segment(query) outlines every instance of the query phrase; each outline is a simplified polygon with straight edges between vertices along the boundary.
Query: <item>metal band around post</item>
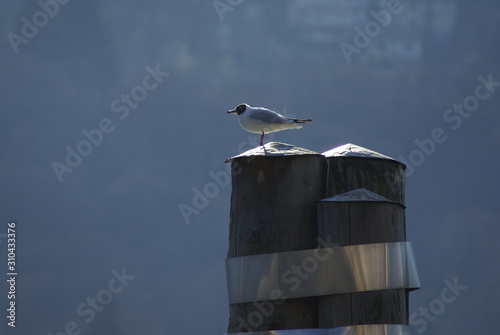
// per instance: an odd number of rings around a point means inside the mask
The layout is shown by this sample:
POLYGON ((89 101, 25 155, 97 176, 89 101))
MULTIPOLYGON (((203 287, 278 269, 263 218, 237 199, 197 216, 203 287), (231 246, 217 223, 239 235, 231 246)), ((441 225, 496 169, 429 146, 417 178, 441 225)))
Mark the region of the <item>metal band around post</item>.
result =
POLYGON ((384 324, 379 325, 361 325, 340 327, 329 329, 301 329, 283 330, 263 331, 239 333, 233 333, 230 335, 401 335, 408 334, 409 327, 404 325, 384 324))
POLYGON ((322 248, 289 252, 256 255, 226 259, 226 270, 229 300, 230 304, 258 301, 283 300, 283 299, 336 294, 377 290, 396 289, 404 288, 409 289, 416 289, 420 287, 412 247, 410 242, 364 244, 330 248, 322 248))

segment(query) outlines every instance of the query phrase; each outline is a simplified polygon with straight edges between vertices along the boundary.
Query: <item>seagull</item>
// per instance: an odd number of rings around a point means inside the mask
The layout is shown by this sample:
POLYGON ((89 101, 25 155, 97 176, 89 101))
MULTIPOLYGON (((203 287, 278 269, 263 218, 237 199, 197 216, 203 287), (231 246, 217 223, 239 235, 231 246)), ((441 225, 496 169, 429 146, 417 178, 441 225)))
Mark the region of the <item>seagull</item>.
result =
POLYGON ((260 134, 260 145, 263 146, 264 135, 270 133, 288 129, 297 129, 302 128, 302 124, 310 123, 312 119, 299 119, 286 117, 269 109, 261 107, 252 107, 245 103, 237 105, 235 109, 227 111, 227 113, 237 114, 239 118, 239 122, 242 128, 250 132, 260 134))

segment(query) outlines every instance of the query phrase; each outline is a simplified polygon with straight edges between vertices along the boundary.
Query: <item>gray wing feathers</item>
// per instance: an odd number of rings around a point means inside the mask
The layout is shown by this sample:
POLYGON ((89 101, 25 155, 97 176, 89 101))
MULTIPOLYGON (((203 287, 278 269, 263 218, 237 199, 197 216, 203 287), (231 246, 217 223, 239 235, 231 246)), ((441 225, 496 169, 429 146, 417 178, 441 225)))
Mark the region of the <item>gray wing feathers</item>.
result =
POLYGON ((292 118, 286 117, 271 110, 265 109, 261 109, 259 110, 255 110, 253 113, 253 118, 260 120, 260 121, 270 123, 270 122, 275 123, 308 123, 312 121, 311 119, 302 119, 292 118))
POLYGON ((253 113, 252 117, 259 120, 263 122, 282 123, 290 123, 291 119, 286 118, 275 112, 274 111, 262 109, 263 110, 257 110, 253 111, 253 113))

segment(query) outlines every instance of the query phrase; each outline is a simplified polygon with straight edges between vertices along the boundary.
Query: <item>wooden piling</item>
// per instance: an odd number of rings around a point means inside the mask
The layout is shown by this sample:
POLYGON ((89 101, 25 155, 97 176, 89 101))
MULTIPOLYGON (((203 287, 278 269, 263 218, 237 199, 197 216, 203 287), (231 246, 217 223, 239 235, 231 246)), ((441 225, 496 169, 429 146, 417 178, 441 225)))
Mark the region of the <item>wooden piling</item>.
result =
MULTIPOLYGON (((227 160, 232 166, 232 183, 228 259, 238 257, 312 249, 318 247, 318 241, 330 241, 333 246, 396 242, 406 241, 404 205, 404 164, 370 150, 349 144, 331 150, 322 154, 278 142, 266 143, 266 151, 259 147, 227 160)), ((230 304, 228 333, 294 329, 329 328, 352 325, 383 324, 408 324, 408 289, 387 289, 383 290, 296 298, 283 297, 279 300, 248 302, 230 304)))
MULTIPOLYGON (((327 164, 327 184, 326 193, 329 198, 318 203, 318 233, 320 238, 331 240, 334 245, 342 246, 360 244, 396 242, 406 241, 404 205, 404 164, 380 154, 354 145, 348 144, 325 153, 327 164)), ((394 289, 391 290, 360 292, 318 297, 318 324, 318 328, 330 328, 350 325, 373 324, 408 324, 408 289, 394 289)))
MULTIPOLYGON (((324 157, 317 153, 281 143, 274 142, 266 144, 265 155, 261 148, 232 159, 232 186, 228 258, 259 254, 311 249, 316 247, 317 231, 315 202, 324 196, 323 170, 324 157)), ((317 303, 314 297, 289 299, 266 305, 267 310, 273 309, 268 313, 262 310, 262 304, 252 302, 229 305, 229 320, 228 333, 283 329, 314 328, 317 323, 317 303)))

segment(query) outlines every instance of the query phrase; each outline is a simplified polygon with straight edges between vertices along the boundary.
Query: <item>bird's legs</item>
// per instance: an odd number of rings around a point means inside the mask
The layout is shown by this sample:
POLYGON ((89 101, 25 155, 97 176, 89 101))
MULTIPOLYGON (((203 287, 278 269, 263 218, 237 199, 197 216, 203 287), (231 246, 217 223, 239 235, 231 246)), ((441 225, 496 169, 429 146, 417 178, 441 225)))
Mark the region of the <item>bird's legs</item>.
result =
POLYGON ((266 154, 266 149, 263 143, 264 136, 264 132, 262 129, 262 133, 260 135, 260 147, 261 145, 264 151, 264 154, 266 154))

